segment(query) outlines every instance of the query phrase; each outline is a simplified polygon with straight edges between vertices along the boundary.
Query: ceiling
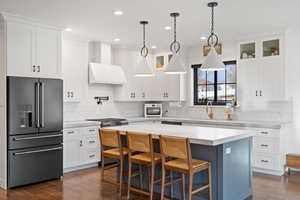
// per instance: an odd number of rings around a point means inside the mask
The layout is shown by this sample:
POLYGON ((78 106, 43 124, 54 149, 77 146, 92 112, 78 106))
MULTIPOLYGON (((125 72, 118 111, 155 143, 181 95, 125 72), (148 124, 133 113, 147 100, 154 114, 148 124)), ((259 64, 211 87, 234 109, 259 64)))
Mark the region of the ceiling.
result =
MULTIPOLYGON (((181 15, 178 19, 178 40, 185 46, 196 45, 200 43, 200 37, 209 35, 210 11, 206 5, 209 1, 207 0, 95 0, 0 0, 0 11, 7 12, 35 19, 46 24, 55 25, 64 28, 69 27, 73 29, 72 34, 78 35, 90 40, 99 40, 114 43, 113 38, 119 38, 122 40, 118 44, 124 46, 136 46, 141 44, 142 29, 138 22, 141 20, 149 20, 150 24, 147 27, 147 41, 148 45, 155 45, 159 48, 163 48, 168 46, 172 39, 172 31, 167 31, 163 28, 168 25, 172 25, 172 20, 169 16, 170 12, 178 11, 181 15), (121 10, 125 13, 121 16, 113 16, 113 10, 121 10)), ((283 30, 293 25, 300 26, 300 13, 298 10, 300 6, 300 0, 219 0, 219 5, 216 9, 216 31, 222 41, 243 38, 246 36, 278 32, 283 30)))

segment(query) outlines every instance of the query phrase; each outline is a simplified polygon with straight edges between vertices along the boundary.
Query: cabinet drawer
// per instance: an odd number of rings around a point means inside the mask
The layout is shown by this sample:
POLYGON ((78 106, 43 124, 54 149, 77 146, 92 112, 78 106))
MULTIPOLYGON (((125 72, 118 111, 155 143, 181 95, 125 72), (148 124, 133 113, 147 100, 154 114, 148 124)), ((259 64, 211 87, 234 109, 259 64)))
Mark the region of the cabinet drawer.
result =
POLYGON ((280 156, 267 155, 261 154, 254 154, 254 167, 262 168, 266 169, 277 170, 281 168, 283 166, 280 166, 280 156))
POLYGON ((254 137, 253 142, 253 147, 255 152, 267 153, 271 153, 276 154, 280 152, 280 147, 279 138, 263 137, 254 137))
POLYGON ((85 149, 83 155, 83 159, 85 164, 91 163, 98 162, 100 161, 99 156, 100 158, 99 154, 100 156, 100 150, 98 149, 85 149))
POLYGON ((279 130, 269 129, 265 129, 258 131, 258 136, 265 137, 274 137, 278 138, 280 136, 280 132, 279 130))
POLYGON ((63 131, 63 138, 66 139, 70 138, 71 137, 75 137, 79 136, 80 132, 80 130, 78 129, 67 129, 63 131))
POLYGON ((84 130, 84 134, 93 135, 99 135, 99 130, 98 132, 99 128, 97 127, 89 127, 82 129, 84 130))
POLYGON ((84 146, 84 147, 89 148, 99 148, 99 142, 100 144, 99 137, 85 137, 84 142, 83 140, 84 146))

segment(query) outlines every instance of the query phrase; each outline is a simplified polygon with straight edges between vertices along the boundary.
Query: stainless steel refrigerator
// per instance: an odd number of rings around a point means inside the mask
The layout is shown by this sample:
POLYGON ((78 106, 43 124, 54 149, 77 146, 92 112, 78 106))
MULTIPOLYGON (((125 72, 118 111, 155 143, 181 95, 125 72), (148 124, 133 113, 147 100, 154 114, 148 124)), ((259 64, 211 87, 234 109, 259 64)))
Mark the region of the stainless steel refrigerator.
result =
POLYGON ((7 77, 7 102, 8 108, 7 113, 8 159, 8 188, 39 182, 52 179, 60 178, 63 173, 63 136, 62 132, 63 126, 63 81, 58 79, 46 79, 17 77, 7 77))

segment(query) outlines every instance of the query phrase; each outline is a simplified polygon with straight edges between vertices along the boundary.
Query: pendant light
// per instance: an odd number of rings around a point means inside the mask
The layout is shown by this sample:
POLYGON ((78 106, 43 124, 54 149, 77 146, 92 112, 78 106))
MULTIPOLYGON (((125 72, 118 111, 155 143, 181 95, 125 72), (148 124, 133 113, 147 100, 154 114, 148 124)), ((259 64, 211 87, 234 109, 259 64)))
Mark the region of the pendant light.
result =
POLYGON ((174 40, 172 43, 171 42, 170 49, 172 53, 172 57, 170 61, 166 67, 164 72, 168 74, 181 74, 186 73, 186 71, 184 63, 181 58, 179 54, 180 48, 180 44, 177 40, 176 35, 177 37, 176 26, 176 18, 181 14, 177 13, 171 13, 170 16, 174 18, 174 40))
POLYGON ((225 66, 223 62, 222 61, 221 56, 218 55, 215 48, 217 46, 218 42, 218 37, 214 32, 214 8, 219 4, 216 2, 211 2, 207 4, 209 5, 207 6, 211 8, 211 33, 207 41, 210 48, 210 50, 200 70, 205 71, 214 71, 225 70, 225 66))
POLYGON ((145 77, 154 76, 153 69, 149 64, 147 60, 147 56, 149 51, 146 45, 145 40, 145 27, 148 23, 148 21, 140 21, 140 23, 143 27, 143 47, 141 49, 140 53, 142 58, 141 59, 136 67, 135 74, 135 76, 141 77, 145 77))

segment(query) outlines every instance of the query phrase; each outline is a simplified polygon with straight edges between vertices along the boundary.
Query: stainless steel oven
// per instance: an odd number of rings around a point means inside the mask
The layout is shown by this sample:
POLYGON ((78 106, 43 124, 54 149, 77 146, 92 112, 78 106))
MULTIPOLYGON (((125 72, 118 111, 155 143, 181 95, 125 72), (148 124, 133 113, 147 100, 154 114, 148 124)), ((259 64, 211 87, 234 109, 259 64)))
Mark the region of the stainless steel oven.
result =
POLYGON ((145 104, 144 107, 144 114, 145 118, 158 117, 162 117, 162 104, 145 104))

